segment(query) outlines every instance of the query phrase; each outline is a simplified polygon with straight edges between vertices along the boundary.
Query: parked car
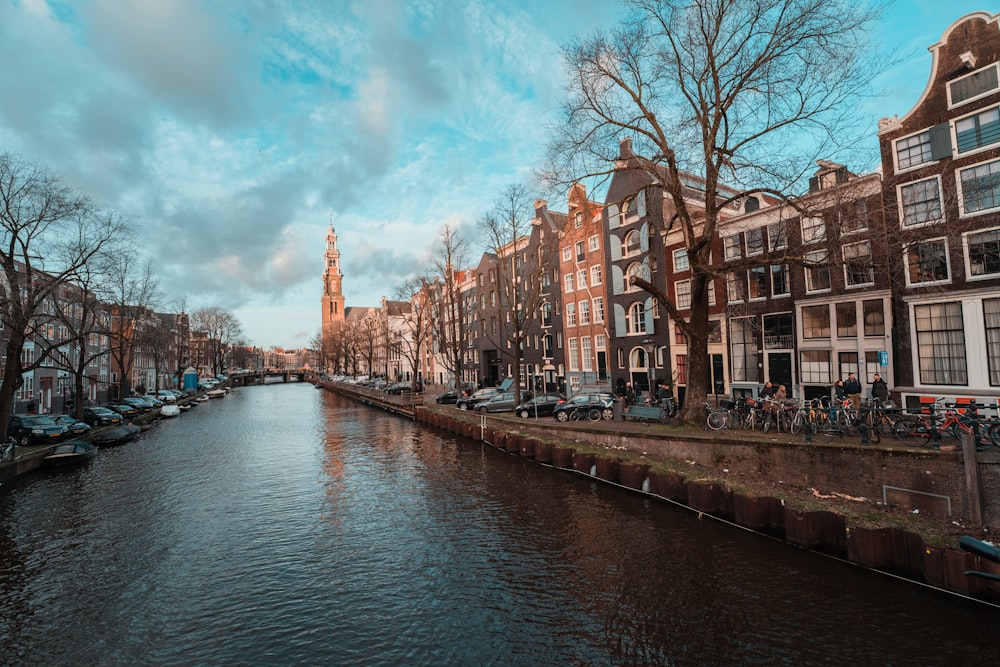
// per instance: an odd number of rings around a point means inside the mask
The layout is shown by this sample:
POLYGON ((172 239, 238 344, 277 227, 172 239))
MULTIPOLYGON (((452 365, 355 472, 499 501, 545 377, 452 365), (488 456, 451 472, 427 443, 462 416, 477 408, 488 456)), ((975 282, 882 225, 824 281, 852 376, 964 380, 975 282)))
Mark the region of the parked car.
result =
POLYGON ((613 407, 618 399, 611 393, 581 393, 556 406, 553 411, 553 417, 560 422, 573 421, 586 419, 593 421, 614 419, 614 412, 613 407))
POLYGON ((489 387, 478 390, 471 395, 459 398, 456 402, 456 408, 463 410, 474 410, 478 404, 488 399, 501 392, 500 387, 489 387))
POLYGON ((21 446, 50 443, 55 443, 63 439, 65 429, 63 425, 58 424, 50 417, 46 415, 11 414, 8 423, 8 436, 13 437, 21 446))
MULTIPOLYGON (((513 411, 515 404, 515 396, 514 392, 510 391, 497 394, 486 400, 478 404, 475 409, 480 413, 509 412, 513 411)), ((522 391, 522 396, 527 396, 531 393, 527 391, 522 391)))
POLYGON ((53 421, 60 425, 64 426, 64 438, 78 438, 86 436, 91 431, 91 426, 83 421, 79 421, 71 415, 64 414, 53 416, 53 421))
POLYGON ((386 388, 386 392, 391 395, 397 395, 408 394, 412 392, 412 385, 408 382, 399 382, 390 385, 386 388))
POLYGON ((84 422, 92 426, 104 426, 120 424, 123 420, 122 415, 106 407, 96 406, 94 407, 86 407, 83 411, 83 418, 84 422))
POLYGON ((160 390, 156 392, 155 397, 161 401, 165 403, 174 403, 178 399, 178 395, 174 391, 170 390, 160 390))
POLYGON ((546 416, 552 416, 554 409, 559 405, 566 402, 566 398, 562 394, 556 393, 544 393, 522 402, 513 409, 517 416, 523 419, 546 416))
POLYGON ((123 399, 124 403, 133 407, 134 407, 142 413, 147 413, 152 411, 158 407, 162 407, 162 402, 147 396, 134 396, 123 399))
POLYGON ((130 405, 122 403, 123 404, 110 404, 105 407, 120 414, 124 421, 128 421, 136 417, 140 414, 140 410, 130 405))
POLYGON ((458 398, 458 392, 455 390, 449 390, 438 396, 435 399, 438 404, 453 404, 457 402, 458 398))

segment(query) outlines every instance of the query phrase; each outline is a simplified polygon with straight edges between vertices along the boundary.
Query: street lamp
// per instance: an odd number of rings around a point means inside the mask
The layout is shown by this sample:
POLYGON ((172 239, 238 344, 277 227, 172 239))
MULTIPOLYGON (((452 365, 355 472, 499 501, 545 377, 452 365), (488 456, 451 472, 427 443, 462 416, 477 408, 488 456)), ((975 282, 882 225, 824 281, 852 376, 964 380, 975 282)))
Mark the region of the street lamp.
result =
POLYGON ((652 338, 647 338, 642 341, 642 345, 646 348, 647 354, 647 366, 648 364, 647 380, 649 395, 648 399, 652 399, 654 395, 655 379, 655 342, 652 338))

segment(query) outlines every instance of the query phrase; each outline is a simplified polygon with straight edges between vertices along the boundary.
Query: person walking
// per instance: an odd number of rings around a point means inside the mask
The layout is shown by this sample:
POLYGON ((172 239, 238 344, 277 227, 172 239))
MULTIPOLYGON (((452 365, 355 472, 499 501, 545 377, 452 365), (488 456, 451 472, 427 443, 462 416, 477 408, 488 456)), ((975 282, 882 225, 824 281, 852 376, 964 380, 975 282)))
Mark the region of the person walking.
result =
POLYGON ((881 378, 880 374, 876 373, 873 378, 871 390, 872 399, 877 399, 881 402, 883 406, 889 401, 889 391, 886 382, 881 378))
POLYGON ((862 387, 855 374, 850 372, 847 379, 844 383, 844 387, 847 397, 851 402, 853 409, 856 410, 860 409, 860 400, 862 391, 862 387))
POLYGON ((636 395, 632 385, 630 382, 626 384, 625 399, 625 405, 630 406, 634 404, 636 399, 636 395))

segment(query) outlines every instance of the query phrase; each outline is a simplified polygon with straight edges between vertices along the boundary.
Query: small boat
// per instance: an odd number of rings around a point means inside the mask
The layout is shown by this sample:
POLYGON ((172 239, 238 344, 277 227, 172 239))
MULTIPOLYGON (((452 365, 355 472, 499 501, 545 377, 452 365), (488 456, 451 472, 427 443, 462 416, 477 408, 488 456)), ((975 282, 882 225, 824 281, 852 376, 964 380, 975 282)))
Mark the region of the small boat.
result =
POLYGON ((78 440, 72 440, 54 446, 50 453, 44 457, 45 461, 52 466, 61 466, 79 463, 93 458, 98 452, 98 448, 90 443, 78 440))
POLYGON ((178 409, 182 412, 186 412, 197 406, 197 403, 183 403, 185 404, 177 405, 178 409))
POLYGON ((209 399, 225 397, 226 393, 227 393, 225 389, 214 389, 206 392, 206 395, 209 399))
POLYGON ((181 410, 180 407, 174 404, 165 404, 160 410, 160 416, 164 418, 176 417, 180 415, 181 410))
POLYGON ((199 395, 195 400, 198 402, 207 402, 210 398, 206 395, 199 395))
POLYGON ((135 438, 141 431, 140 427, 130 424, 125 424, 120 426, 101 431, 93 435, 95 443, 101 446, 111 446, 125 443, 135 438))

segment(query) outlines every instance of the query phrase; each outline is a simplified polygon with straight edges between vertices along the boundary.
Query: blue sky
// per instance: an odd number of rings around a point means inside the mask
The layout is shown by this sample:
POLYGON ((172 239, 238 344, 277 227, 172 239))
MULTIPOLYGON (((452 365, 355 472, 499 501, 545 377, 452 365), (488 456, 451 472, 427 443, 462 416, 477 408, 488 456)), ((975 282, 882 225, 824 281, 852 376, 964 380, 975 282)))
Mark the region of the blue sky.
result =
MULTIPOLYGON (((568 38, 614 22, 620 7, 606 0, 340 1, 224 0, 0 0, 0 91, 0 148, 42 165, 140 227, 166 298, 164 310, 218 306, 234 312, 252 344, 292 348, 307 345, 319 328, 323 241, 331 218, 339 237, 348 306, 377 305, 409 277, 426 271, 440 229, 446 222, 468 231, 476 255, 482 250, 473 237, 475 222, 508 183, 529 182, 547 140, 544 126, 554 119, 563 88, 557 47, 568 38)), ((931 61, 927 49, 955 19, 986 6, 967 0, 914 0, 893 5, 878 41, 906 57, 877 84, 887 95, 870 106, 873 151, 877 119, 907 112, 923 91, 931 61)), ((552 201, 549 208, 565 211, 565 201, 552 201)))

